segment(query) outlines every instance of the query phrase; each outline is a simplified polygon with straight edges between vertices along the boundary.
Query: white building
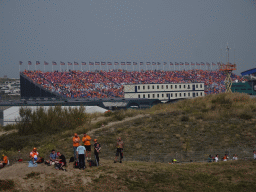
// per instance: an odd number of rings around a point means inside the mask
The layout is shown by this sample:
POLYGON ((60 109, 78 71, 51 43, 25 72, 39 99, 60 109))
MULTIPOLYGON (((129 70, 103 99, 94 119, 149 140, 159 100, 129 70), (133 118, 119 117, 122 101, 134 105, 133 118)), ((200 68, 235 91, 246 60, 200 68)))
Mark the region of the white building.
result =
POLYGON ((204 89, 204 83, 172 83, 170 84, 140 84, 124 85, 124 98, 143 98, 154 99, 158 99, 162 101, 173 100, 177 99, 190 98, 202 96, 205 96, 204 89))

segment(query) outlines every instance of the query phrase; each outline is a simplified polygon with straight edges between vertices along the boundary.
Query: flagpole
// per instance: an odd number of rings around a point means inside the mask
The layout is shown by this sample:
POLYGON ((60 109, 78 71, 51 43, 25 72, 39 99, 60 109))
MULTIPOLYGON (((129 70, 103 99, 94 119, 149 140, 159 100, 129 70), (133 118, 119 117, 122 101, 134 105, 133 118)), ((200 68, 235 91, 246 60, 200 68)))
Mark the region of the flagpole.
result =
POLYGON ((45 63, 44 65, 44 73, 45 71, 45 63))
POLYGON ((20 63, 19 65, 19 74, 20 72, 20 63))
POLYGON ((73 65, 73 72, 74 70, 74 63, 73 65))
POLYGON ((53 63, 52 65, 52 73, 53 71, 53 63))
POLYGON ((61 71, 61 62, 60 64, 60 73, 61 71))
POLYGON ((28 72, 29 70, 29 63, 28 65, 28 72))

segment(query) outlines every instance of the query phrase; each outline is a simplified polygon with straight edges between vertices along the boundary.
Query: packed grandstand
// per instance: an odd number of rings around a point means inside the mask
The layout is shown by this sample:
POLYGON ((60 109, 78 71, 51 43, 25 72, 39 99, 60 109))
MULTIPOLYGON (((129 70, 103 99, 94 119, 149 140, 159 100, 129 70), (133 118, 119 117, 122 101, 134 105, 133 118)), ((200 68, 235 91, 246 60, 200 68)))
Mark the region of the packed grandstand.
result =
MULTIPOLYGON (((64 97, 73 98, 104 98, 117 97, 121 98, 124 97, 123 85, 128 84, 132 84, 175 83, 180 83, 203 82, 205 85, 205 94, 211 94, 225 92, 225 73, 218 71, 203 70, 193 69, 195 70, 179 71, 159 71, 155 70, 141 71, 110 70, 111 71, 94 71, 96 72, 89 71, 85 72, 81 71, 73 71, 71 70, 63 72, 56 71, 52 72, 32 71, 25 70, 22 74, 24 75, 35 83, 54 93, 58 93, 64 97)), ((244 81, 243 77, 233 74, 231 76, 232 80, 244 81)))

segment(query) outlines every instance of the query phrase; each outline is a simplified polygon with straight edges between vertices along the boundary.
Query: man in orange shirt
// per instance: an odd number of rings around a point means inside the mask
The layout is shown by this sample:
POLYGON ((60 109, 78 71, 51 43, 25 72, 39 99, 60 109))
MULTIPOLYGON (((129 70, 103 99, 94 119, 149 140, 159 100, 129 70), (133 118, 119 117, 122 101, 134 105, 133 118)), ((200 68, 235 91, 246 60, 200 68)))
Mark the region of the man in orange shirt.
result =
POLYGON ((73 139, 73 143, 74 157, 75 161, 77 159, 76 156, 77 147, 79 146, 80 139, 78 135, 76 134, 78 133, 75 133, 73 139))
POLYGON ((3 161, 0 161, 0 167, 3 167, 8 164, 8 157, 7 156, 3 154, 2 157, 3 155, 3 161))
POLYGON ((39 153, 37 152, 37 148, 34 147, 32 151, 31 153, 30 151, 30 158, 31 158, 33 163, 37 163, 36 162, 38 158, 39 153))
POLYGON ((86 156, 88 161, 88 155, 90 160, 91 158, 91 147, 90 140, 91 142, 91 137, 85 133, 84 132, 84 137, 82 138, 82 142, 83 142, 86 149, 86 156))

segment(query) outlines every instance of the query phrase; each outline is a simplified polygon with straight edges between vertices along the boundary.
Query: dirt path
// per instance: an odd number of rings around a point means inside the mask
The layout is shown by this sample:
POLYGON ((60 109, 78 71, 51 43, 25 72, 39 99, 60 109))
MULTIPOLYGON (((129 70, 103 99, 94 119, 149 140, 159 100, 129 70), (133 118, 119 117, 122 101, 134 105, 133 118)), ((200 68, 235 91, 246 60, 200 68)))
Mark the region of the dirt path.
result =
MULTIPOLYGON (((131 121, 136 119, 141 118, 148 116, 150 115, 148 114, 146 114, 144 115, 141 114, 133 117, 127 117, 123 120, 121 121, 117 121, 108 123, 108 125, 103 126, 99 128, 95 129, 92 130, 87 133, 89 135, 94 135, 95 131, 98 131, 102 129, 110 127, 116 125, 121 124, 125 122, 131 121)), ((102 120, 103 119, 99 119, 99 121, 97 118, 97 120, 93 122, 92 120, 92 123, 95 123, 102 120)))

